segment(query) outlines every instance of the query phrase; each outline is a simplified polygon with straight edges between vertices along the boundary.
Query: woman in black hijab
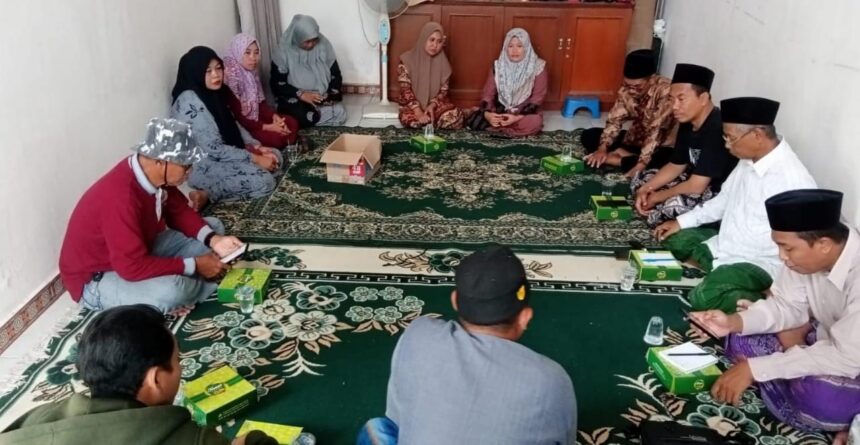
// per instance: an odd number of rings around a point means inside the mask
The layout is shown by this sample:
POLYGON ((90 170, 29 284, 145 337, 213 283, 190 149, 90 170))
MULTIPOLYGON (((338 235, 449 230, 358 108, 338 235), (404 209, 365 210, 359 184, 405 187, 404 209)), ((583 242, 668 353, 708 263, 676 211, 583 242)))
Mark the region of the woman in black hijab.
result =
POLYGON ((274 189, 275 181, 273 174, 282 163, 281 153, 276 150, 261 146, 249 133, 239 126, 228 107, 229 95, 233 94, 224 83, 223 63, 213 49, 197 45, 180 58, 176 82, 172 91, 173 103, 170 117, 189 123, 192 127, 193 136, 207 154, 206 158, 195 165, 189 177, 189 185, 197 190, 191 196, 194 207, 202 207, 207 199, 214 202, 221 201, 258 198, 267 195, 274 189))

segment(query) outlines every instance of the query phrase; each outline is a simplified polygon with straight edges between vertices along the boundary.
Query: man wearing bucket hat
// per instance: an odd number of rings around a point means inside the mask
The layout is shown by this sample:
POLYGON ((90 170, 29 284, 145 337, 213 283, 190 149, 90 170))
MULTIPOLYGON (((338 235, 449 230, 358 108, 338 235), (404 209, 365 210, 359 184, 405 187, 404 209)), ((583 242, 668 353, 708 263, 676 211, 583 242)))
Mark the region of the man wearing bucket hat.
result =
POLYGON ((712 394, 719 401, 738 404, 745 390, 755 381, 767 406, 775 417, 803 431, 847 431, 853 417, 860 413, 860 234, 840 221, 843 193, 829 190, 804 189, 784 192, 769 198, 765 203, 772 239, 779 247, 780 257, 785 265, 772 288, 772 296, 753 304, 741 302, 739 312, 730 316, 719 310, 694 313, 690 316, 719 336, 727 336, 725 354, 736 363, 713 385, 712 394))
POLYGON ((572 382, 563 368, 556 362, 518 343, 533 315, 529 302, 529 287, 522 263, 508 247, 492 245, 470 255, 461 262, 455 272, 456 289, 450 299, 459 319, 448 321, 425 317, 413 321, 400 339, 393 354, 388 388, 386 417, 371 419, 359 433, 358 445, 375 445, 445 443, 510 445, 519 444, 573 444, 577 438, 576 402, 572 382))
POLYGON ((90 309, 101 310, 116 306, 141 303, 154 306, 165 312, 190 306, 210 295, 218 285, 214 281, 230 268, 219 260, 242 245, 237 238, 223 235, 225 227, 215 218, 202 218, 188 206, 187 200, 177 187, 183 183, 194 163, 202 159, 204 154, 195 141, 188 125, 173 119, 154 118, 148 124, 145 140, 131 149, 136 152, 120 162, 86 191, 72 213, 60 255, 59 265, 61 277, 72 298, 90 309))

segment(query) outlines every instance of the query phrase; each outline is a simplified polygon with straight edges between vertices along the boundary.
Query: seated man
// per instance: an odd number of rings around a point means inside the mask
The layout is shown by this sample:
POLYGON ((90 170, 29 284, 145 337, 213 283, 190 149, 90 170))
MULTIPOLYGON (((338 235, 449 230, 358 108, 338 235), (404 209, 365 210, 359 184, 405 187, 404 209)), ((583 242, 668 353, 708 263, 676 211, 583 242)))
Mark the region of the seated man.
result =
POLYGON ((738 404, 744 391, 755 381, 770 412, 782 421, 802 431, 847 431, 853 417, 860 413, 860 233, 840 222, 842 192, 809 189, 785 192, 771 197, 766 203, 773 240, 778 246, 785 266, 772 288, 772 295, 733 315, 716 310, 694 313, 690 316, 718 336, 726 336, 726 354, 736 364, 717 380, 711 392, 718 401, 738 404))
POLYGON ((725 144, 730 153, 741 160, 726 180, 717 196, 673 220, 663 223, 654 230, 654 235, 681 261, 692 260, 709 274, 688 295, 695 310, 720 309, 728 313, 734 313, 738 299, 758 300, 770 286, 781 265, 777 247, 771 238, 764 204, 766 199, 784 191, 816 187, 815 181, 784 139, 780 139, 773 125, 780 103, 768 99, 747 97, 723 100, 721 106, 725 144), (719 231, 698 226, 722 220, 719 231))
POLYGON ((720 187, 737 163, 737 159, 726 150, 722 138, 722 123, 719 109, 713 105, 709 91, 715 74, 709 69, 698 65, 677 64, 669 93, 672 97, 674 118, 680 123, 677 138, 670 162, 658 170, 649 170, 637 174, 631 182, 631 189, 635 197, 635 209, 644 217, 651 228, 677 217, 719 193, 720 187))
POLYGON ((59 268, 64 285, 75 301, 81 301, 88 309, 101 310, 120 305, 140 303, 150 304, 166 312, 194 304, 210 295, 218 285, 211 280, 224 274, 229 267, 220 262, 220 258, 238 248, 241 242, 234 237, 223 236, 223 225, 215 218, 203 219, 189 207, 187 200, 177 188, 186 178, 192 165, 205 156, 194 140, 188 125, 172 119, 155 118, 149 122, 145 141, 132 149, 137 153, 124 159, 86 191, 72 213, 60 255, 59 268))
POLYGON ((405 330, 394 351, 388 388, 386 417, 370 420, 359 434, 358 444, 491 444, 496 445, 575 444, 577 430, 575 396, 570 378, 559 364, 517 343, 534 314, 528 304, 528 285, 522 264, 509 248, 491 245, 465 258, 456 269, 456 288, 451 297, 453 306, 458 313, 459 321, 446 321, 423 317, 416 320, 405 330))
MULTIPOLYGON (((177 344, 162 315, 152 307, 144 305, 132 305, 110 309, 98 314, 84 331, 78 343, 77 369, 83 382, 89 387, 91 395, 74 394, 65 400, 39 406, 15 421, 0 434, 0 444, 36 445, 49 444, 77 445, 106 444, 177 444, 224 445, 232 443, 212 428, 200 428, 193 422, 187 409, 172 404, 180 386, 181 370, 177 344)), ((275 440, 257 430, 233 441, 233 445, 278 445, 275 440)))
POLYGON ((608 115, 605 128, 593 128, 583 131, 580 136, 580 140, 588 154, 585 159, 590 166, 597 168, 604 164, 620 168, 631 178, 637 173, 648 168, 661 168, 670 158, 675 130, 677 126, 672 114, 672 101, 669 94, 670 80, 656 74, 656 59, 653 51, 644 49, 631 52, 625 59, 623 83, 618 92, 616 101, 608 115), (632 123, 627 131, 622 129, 626 121, 632 123))

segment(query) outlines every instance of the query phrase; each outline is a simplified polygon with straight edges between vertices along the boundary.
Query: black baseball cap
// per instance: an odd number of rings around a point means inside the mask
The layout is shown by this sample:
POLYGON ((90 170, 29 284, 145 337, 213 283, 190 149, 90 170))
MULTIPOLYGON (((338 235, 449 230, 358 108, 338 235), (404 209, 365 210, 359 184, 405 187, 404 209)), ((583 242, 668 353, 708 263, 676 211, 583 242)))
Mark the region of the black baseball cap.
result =
POLYGON ((493 325, 509 320, 528 305, 528 283, 522 263, 508 246, 491 245, 473 253, 461 261, 455 271, 455 279, 457 295, 458 315, 467 322, 479 325, 493 325))

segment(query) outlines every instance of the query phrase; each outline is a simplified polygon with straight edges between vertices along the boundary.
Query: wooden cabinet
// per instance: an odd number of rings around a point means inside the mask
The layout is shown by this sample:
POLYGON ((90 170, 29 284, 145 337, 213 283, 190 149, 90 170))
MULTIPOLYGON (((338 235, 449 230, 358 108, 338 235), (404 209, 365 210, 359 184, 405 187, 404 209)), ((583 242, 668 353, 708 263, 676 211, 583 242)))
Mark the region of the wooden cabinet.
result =
POLYGON ((492 8, 477 6, 465 6, 451 5, 442 7, 442 25, 446 33, 446 51, 452 66, 452 81, 450 90, 450 96, 454 102, 466 106, 475 105, 479 102, 482 90, 491 69, 492 61, 498 57, 503 41, 505 29, 502 16, 492 8))
POLYGON ((611 107, 623 78, 623 67, 626 50, 626 43, 631 23, 632 11, 628 9, 620 10, 603 8, 599 9, 582 9, 571 15, 567 27, 572 42, 570 63, 565 88, 575 94, 595 95, 600 97, 602 109, 611 107))
POLYGON ((626 42, 629 32, 632 14, 632 6, 601 4, 485 1, 473 0, 437 0, 431 4, 424 4, 411 8, 392 21, 392 41, 389 47, 389 93, 392 98, 398 97, 399 87, 396 81, 397 66, 400 54, 412 48, 423 25, 430 20, 439 22, 446 31, 446 52, 453 68, 451 97, 459 106, 468 107, 478 104, 483 87, 494 61, 499 55, 506 31, 514 27, 522 27, 528 31, 538 55, 546 61, 549 72, 549 84, 545 107, 549 109, 559 109, 568 94, 587 94, 600 96, 603 109, 608 109, 612 104, 621 81, 626 42))

